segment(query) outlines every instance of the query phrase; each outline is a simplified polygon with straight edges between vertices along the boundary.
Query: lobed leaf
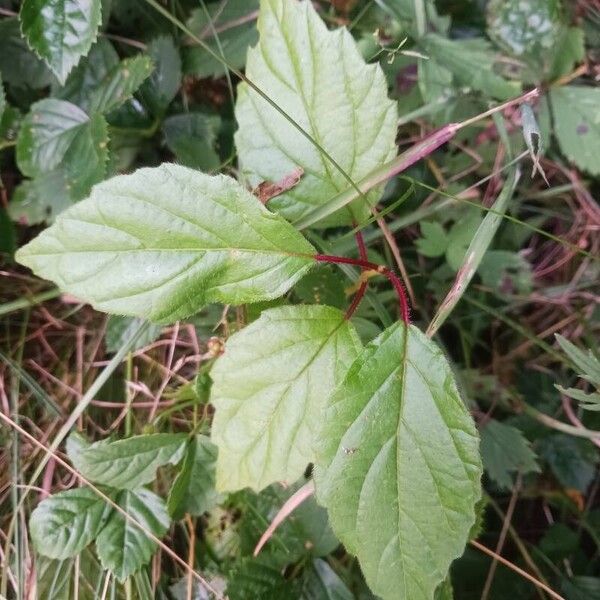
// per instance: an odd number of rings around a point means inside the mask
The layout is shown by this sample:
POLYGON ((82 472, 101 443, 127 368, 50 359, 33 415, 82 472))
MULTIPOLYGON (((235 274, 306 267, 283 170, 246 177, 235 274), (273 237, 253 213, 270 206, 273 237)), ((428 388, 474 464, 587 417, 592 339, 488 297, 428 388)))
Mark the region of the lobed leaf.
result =
POLYGON ((106 312, 142 317, 156 322, 168 322, 189 316, 211 301, 238 304, 275 298, 285 293, 314 263, 315 250, 292 226, 263 207, 258 200, 231 178, 223 176, 211 177, 177 165, 165 164, 160 167, 141 169, 131 175, 119 176, 95 186, 90 197, 61 214, 53 225, 17 252, 17 260, 41 276, 53 281, 64 290, 106 312))
POLYGON ((315 475, 317 498, 328 510, 332 528, 349 551, 357 555, 367 582, 375 594, 387 599, 432 598, 436 587, 445 577, 451 562, 461 554, 475 519, 475 505, 480 496, 481 463, 475 426, 458 393, 450 367, 440 350, 415 327, 397 323, 386 330, 364 350, 351 367, 346 377, 329 399, 318 437, 315 475))
POLYGON ((87 54, 96 37, 101 20, 101 0, 23 0, 19 16, 22 32, 29 45, 46 63, 54 73, 60 82, 64 83, 69 73, 83 55, 87 54))
MULTIPOLYGON (((366 65, 350 33, 344 29, 329 32, 310 2, 299 2, 295 0, 261 0, 258 26, 260 37, 258 44, 248 51, 246 74, 260 89, 267 90, 271 99, 300 125, 341 167, 356 182, 396 155, 395 139, 397 114, 396 103, 387 98, 387 84, 379 65, 366 65)), ((238 97, 235 111, 239 126, 235 139, 243 172, 253 188, 263 181, 278 181, 299 167, 305 171, 298 185, 269 202, 269 207, 291 220, 297 220, 349 187, 349 182, 321 151, 257 93, 243 83, 238 86, 238 97)), ((368 208, 360 197, 346 210, 327 220, 325 224, 349 223, 351 219, 362 220, 369 216, 368 208)), ((370 204, 378 201, 381 191, 379 187, 366 195, 370 204)))
POLYGON ((93 444, 79 447, 69 454, 71 460, 78 471, 89 480, 119 489, 134 489, 154 480, 157 467, 169 464, 177 464, 182 458, 187 438, 186 434, 157 433, 153 434, 140 435, 115 441, 102 440, 93 444))
POLYGON ((54 494, 41 502, 32 513, 29 522, 29 529, 31 537, 37 551, 45 556, 56 559, 65 559, 76 555, 93 541, 106 523, 111 510, 104 500, 89 488, 77 488, 54 494))
POLYGON ((211 433, 212 440, 219 448, 217 460, 217 489, 222 490, 238 490, 248 486, 259 491, 275 481, 293 482, 301 476, 308 464, 314 459, 313 442, 328 395, 342 378, 359 351, 360 343, 353 327, 339 310, 325 306, 286 306, 264 311, 259 319, 228 339, 224 355, 219 358, 211 372, 213 383, 211 402, 216 410, 211 433))

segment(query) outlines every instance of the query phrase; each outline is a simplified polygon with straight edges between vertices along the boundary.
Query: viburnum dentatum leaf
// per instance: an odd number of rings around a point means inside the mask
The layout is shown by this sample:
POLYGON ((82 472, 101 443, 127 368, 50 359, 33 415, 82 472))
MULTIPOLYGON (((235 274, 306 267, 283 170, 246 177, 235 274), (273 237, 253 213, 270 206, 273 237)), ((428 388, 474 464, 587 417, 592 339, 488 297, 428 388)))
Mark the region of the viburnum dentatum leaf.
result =
POLYGON ((475 505, 480 496, 481 463, 475 426, 458 393, 450 367, 440 350, 415 327, 397 323, 386 330, 364 350, 351 367, 346 377, 329 398, 326 412, 320 416, 322 424, 318 437, 315 475, 317 499, 327 508, 333 530, 349 551, 357 555, 367 582, 374 593, 386 600, 432 598, 436 587, 445 577, 451 562, 461 554, 475 519, 475 505))
POLYGON ((19 15, 22 32, 29 45, 48 65, 61 83, 64 83, 69 73, 83 55, 87 54, 96 37, 101 20, 101 0, 24 0, 19 15))
MULTIPOLYGON (((324 148, 355 182, 364 177, 396 154, 395 140, 397 115, 396 103, 387 98, 387 83, 379 66, 365 64, 350 33, 344 28, 329 32, 311 3, 294 0, 261 0, 258 24, 260 38, 258 44, 248 52, 246 75, 260 88, 324 148)), ((322 152, 277 111, 246 84, 238 85, 236 115, 239 125, 236 141, 241 167, 253 188, 264 180, 278 181, 301 166, 305 173, 299 184, 285 193, 271 200, 268 206, 291 220, 297 220, 350 186, 349 182, 322 152)), ((359 220, 369 214, 362 198, 351 204, 352 215, 359 220)), ((350 222, 351 212, 345 210, 321 224, 350 222)), ((377 202, 381 191, 380 187, 366 195, 370 203, 377 202)))
POLYGON ((40 276, 53 281, 62 289, 106 312, 136 316, 159 322, 170 322, 191 315, 208 303, 217 302, 236 304, 272 299, 285 293, 314 263, 315 249, 283 218, 268 211, 257 199, 234 180, 225 176, 210 176, 173 164, 165 164, 159 167, 141 169, 130 175, 118 176, 93 187, 91 196, 61 214, 54 224, 17 252, 17 260, 40 276))
POLYGON ((64 559, 76 555, 94 540, 106 522, 111 510, 110 506, 95 492, 88 488, 77 488, 54 494, 42 501, 32 513, 29 524, 30 533, 37 551, 46 556, 57 559, 64 559))
POLYGON ((276 481, 295 482, 314 458, 313 445, 315 432, 321 420, 327 396, 342 378, 360 350, 360 343, 353 327, 339 310, 325 306, 287 306, 264 311, 260 318, 228 340, 224 354, 217 362, 211 372, 213 383, 211 402, 216 410, 212 430, 212 440, 219 448, 217 459, 217 489, 222 490, 238 490, 248 486, 258 491, 276 481))

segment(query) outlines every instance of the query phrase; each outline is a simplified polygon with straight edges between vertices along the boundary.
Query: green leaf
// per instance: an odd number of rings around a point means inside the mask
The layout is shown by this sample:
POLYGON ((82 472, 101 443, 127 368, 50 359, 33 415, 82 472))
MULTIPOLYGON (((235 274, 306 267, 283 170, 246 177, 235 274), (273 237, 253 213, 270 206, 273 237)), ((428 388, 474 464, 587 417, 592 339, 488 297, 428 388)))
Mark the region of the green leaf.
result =
POLYGON ((437 586, 445 577, 451 562, 461 554, 475 519, 475 505, 480 496, 481 463, 475 426, 458 393, 450 366, 437 346, 415 327, 397 323, 386 330, 364 350, 352 366, 345 379, 329 398, 327 410, 321 415, 322 425, 318 438, 315 475, 317 498, 328 510, 332 528, 349 551, 357 555, 367 582, 374 593, 385 599, 431 598, 437 586))
POLYGON ((69 73, 82 56, 86 55, 95 39, 101 19, 101 0, 91 0, 84 2, 73 0, 24 0, 19 15, 22 32, 29 45, 49 66, 61 83, 64 83, 69 73))
POLYGON ((457 83, 483 93, 487 96, 501 100, 509 99, 517 95, 521 89, 518 83, 508 81, 494 72, 495 56, 489 44, 483 39, 476 38, 472 39, 452 40, 430 32, 421 41, 424 51, 440 65, 453 73, 457 83))
MULTIPOLYGON (((258 23, 260 38, 258 45, 249 50, 246 68, 247 77, 268 93, 270 98, 309 133, 318 144, 328 152, 353 180, 357 182, 396 154, 395 140, 397 113, 396 103, 387 98, 387 83, 379 65, 366 65, 350 33, 344 29, 329 32, 310 2, 299 2, 295 0, 262 0, 258 23)), ((304 174, 297 186, 269 201, 269 207, 293 221, 299 219, 350 187, 346 178, 319 150, 278 112, 243 82, 239 87, 235 113, 240 127, 235 137, 243 173, 253 188, 264 180, 278 181, 298 167, 304 168, 304 174)), ((356 220, 365 220, 370 213, 360 197, 347 210, 330 217, 320 225, 348 223, 353 215, 356 220)), ((371 205, 380 198, 380 187, 366 194, 371 205)))
POLYGON ((255 600, 259 598, 263 600, 277 600, 299 598, 297 583, 295 580, 290 581, 285 579, 279 569, 269 565, 264 559, 244 559, 231 574, 228 582, 226 591, 228 600, 255 600))
POLYGON ((481 452, 484 468, 489 477, 502 489, 511 489, 513 485, 512 474, 517 473, 525 474, 534 472, 538 474, 540 470, 535 453, 531 449, 529 443, 520 430, 491 418, 480 431, 481 439, 481 452))
POLYGON ((0 71, 5 83, 20 87, 26 86, 35 89, 43 88, 49 85, 54 78, 51 72, 42 61, 37 58, 30 50, 21 34, 18 20, 14 18, 0 20, 0 71))
POLYGON ((148 45, 147 52, 155 67, 150 76, 141 88, 143 98, 150 107, 154 113, 162 114, 178 92, 182 82, 181 61, 178 50, 171 36, 164 35, 153 39, 148 45))
POLYGON ((148 56, 140 54, 128 59, 124 60, 114 67, 104 78, 97 89, 90 94, 89 108, 91 112, 105 113, 115 109, 131 98, 133 94, 151 74, 154 68, 153 62, 148 56))
POLYGON ((302 585, 302 600, 354 600, 355 597, 344 583, 326 561, 319 559, 315 559, 305 570, 302 585))
POLYGON ((140 435, 111 442, 104 440, 90 445, 70 454, 71 459, 75 467, 83 476, 92 481, 110 486, 114 488, 132 490, 154 480, 157 467, 169 464, 176 464, 181 460, 187 438, 186 434, 157 433, 157 434, 140 435))
POLYGON ((89 53, 70 74, 64 86, 54 86, 53 96, 71 102, 88 111, 91 96, 111 70, 119 63, 119 57, 112 44, 105 38, 100 38, 92 47, 89 53))
POLYGON ((575 438, 565 434, 558 433, 546 437, 541 440, 538 447, 540 457, 546 461, 559 482, 567 489, 575 489, 585 494, 595 475, 598 458, 596 449, 589 441, 575 438))
POLYGON ((449 242, 448 235, 442 225, 436 222, 421 221, 420 225, 422 238, 417 239, 415 243, 420 254, 429 257, 437 257, 441 256, 446 252, 449 242))
MULTIPOLYGON (((118 580, 123 581, 147 563, 157 548, 157 544, 152 540, 137 526, 119 512, 114 509, 108 522, 98 536, 96 543, 98 556, 104 568, 110 570, 118 580)), ((145 488, 134 491, 122 491, 115 498, 116 503, 129 515, 146 530, 159 538, 165 535, 170 523, 163 500, 145 488)))
POLYGON ((554 122, 554 130, 563 154, 578 166, 594 175, 600 175, 600 89, 591 87, 573 86, 553 87, 550 92, 550 97, 554 122))
POLYGON ((167 505, 169 512, 174 519, 181 519, 185 513, 198 516, 211 509, 219 502, 220 497, 215 488, 215 468, 217 453, 217 447, 205 436, 197 434, 187 448, 181 470, 174 482, 167 501, 167 505))
POLYGON ((0 121, 2 117, 6 106, 6 100, 3 83, 1 74, 1 70, 0 73, 0 121))
POLYGON ((76 137, 89 122, 89 116, 75 105, 62 100, 48 98, 35 103, 23 121, 17 142, 16 155, 19 168, 23 174, 31 177, 48 172, 59 166, 63 160, 67 151, 76 137))
POLYGON ((186 166, 207 172, 217 170, 220 164, 219 156, 215 150, 215 145, 217 138, 217 132, 220 121, 218 117, 204 114, 191 112, 170 116, 163 122, 163 130, 167 146, 175 155, 178 162, 186 166))
POLYGON ((165 164, 160 167, 141 169, 130 175, 116 177, 95 186, 90 197, 61 214, 54 224, 17 252, 17 260, 70 293, 104 311, 140 317, 159 322, 173 321, 189 316, 211 301, 238 304, 275 298, 285 293, 313 264, 315 249, 282 218, 269 212, 258 200, 232 179, 224 176, 211 177, 176 165, 165 164))
POLYGON ((38 555, 35 560, 36 588, 37 597, 47 600, 70 600, 70 592, 72 584, 72 560, 58 560, 50 559, 42 555, 38 555))
POLYGON ((584 351, 562 336, 556 333, 556 339, 560 346, 578 370, 582 377, 600 388, 600 361, 592 354, 591 350, 584 351))
POLYGON ((53 221, 57 215, 70 206, 73 202, 68 187, 66 175, 64 169, 58 168, 53 171, 38 176, 33 180, 25 180, 16 188, 8 207, 11 218, 15 221, 25 225, 33 225, 53 221))
MULTIPOLYGON (((141 323, 142 319, 127 317, 123 317, 116 315, 111 315, 108 320, 106 329, 105 338, 106 350, 110 353, 116 353, 126 342, 130 338, 132 333, 137 330, 141 323)), ((149 324, 147 329, 136 341, 130 350, 135 351, 154 342, 160 335, 162 331, 162 327, 155 324, 149 324)))
POLYGON ((217 489, 222 490, 238 490, 248 486, 258 491, 276 481, 293 482, 301 476, 309 462, 314 460, 313 445, 315 432, 319 425, 327 396, 342 378, 359 351, 360 343, 353 327, 339 310, 324 306, 286 306, 264 311, 259 319, 228 339, 224 355, 217 361, 211 373, 213 384, 211 402, 216 410, 211 433, 212 440, 219 448, 217 463, 217 489))
MULTIPOLYGON (((258 36, 256 28, 256 10, 259 4, 258 0, 230 0, 225 4, 207 4, 210 21, 202 7, 193 11, 191 16, 187 23, 187 27, 198 37, 204 41, 218 56, 222 53, 225 60, 234 67, 240 69, 244 67, 248 47, 256 42, 258 36), (218 42, 213 34, 217 30, 218 42)), ((192 74, 198 78, 221 77, 225 74, 226 70, 222 63, 208 53, 204 48, 194 46, 183 48, 183 56, 184 70, 186 74, 192 74)))
POLYGON ((556 79, 568 74, 573 71, 577 63, 581 62, 585 56, 585 40, 584 31, 577 27, 563 27, 553 48, 551 56, 552 60, 549 70, 549 77, 556 79))
POLYGON ((74 556, 94 540, 104 526, 109 516, 111 510, 104 500, 89 488, 77 488, 55 494, 42 501, 32 513, 29 524, 29 528, 32 540, 38 552, 51 558, 62 559, 74 556))

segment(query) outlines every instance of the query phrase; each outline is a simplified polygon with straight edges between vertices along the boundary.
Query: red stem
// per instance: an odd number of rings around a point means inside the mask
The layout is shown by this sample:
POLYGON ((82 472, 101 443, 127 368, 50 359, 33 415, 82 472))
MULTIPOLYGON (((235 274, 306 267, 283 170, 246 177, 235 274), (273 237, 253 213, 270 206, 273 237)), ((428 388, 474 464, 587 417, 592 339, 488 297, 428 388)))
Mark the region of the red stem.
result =
POLYGON ((344 257, 316 254, 313 258, 318 262, 337 264, 347 264, 359 267, 364 270, 373 270, 387 277, 393 286, 399 299, 401 315, 403 321, 407 326, 410 322, 410 310, 403 284, 396 274, 388 268, 382 265, 378 265, 369 261, 344 257))
MULTIPOLYGON (((345 320, 349 320, 357 309, 365 294, 367 289, 368 283, 367 281, 363 281, 356 293, 351 304, 347 310, 345 316, 345 320)), ((356 231, 355 237, 359 253, 360 260, 367 260, 367 249, 361 231, 356 231)), ((356 222, 352 225, 356 227, 356 222)))

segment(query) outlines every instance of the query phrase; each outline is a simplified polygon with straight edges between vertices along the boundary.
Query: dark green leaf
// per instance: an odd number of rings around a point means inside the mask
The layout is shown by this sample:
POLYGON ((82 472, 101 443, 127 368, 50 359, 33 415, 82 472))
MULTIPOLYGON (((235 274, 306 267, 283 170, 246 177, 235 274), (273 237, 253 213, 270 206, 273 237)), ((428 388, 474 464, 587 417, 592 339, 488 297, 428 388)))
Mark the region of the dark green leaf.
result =
POLYGON ((29 526, 31 537, 37 551, 51 558, 62 559, 74 556, 94 540, 106 523, 111 510, 104 500, 89 488, 78 488, 55 494, 42 501, 33 512, 30 519, 29 526))
POLYGON ((315 559, 305 570, 303 575, 302 590, 302 600, 354 600, 354 596, 328 563, 320 559, 315 559))
POLYGON ((524 474, 535 472, 540 472, 535 453, 531 450, 529 443, 520 430, 493 419, 490 419, 480 431, 481 437, 481 452, 484 468, 489 477, 501 488, 510 489, 513 484, 512 475, 518 473, 524 474))
POLYGON ((176 464, 181 460, 187 438, 186 434, 157 433, 157 434, 140 435, 112 442, 104 440, 97 442, 70 454, 71 461, 80 473, 89 480, 108 485, 114 488, 131 490, 153 481, 157 468, 167 464, 176 464))
POLYGON ((255 600, 259 598, 263 600, 291 600, 298 597, 298 582, 286 580, 278 569, 258 559, 244 559, 230 576, 226 589, 228 600, 255 600))
POLYGON ((124 60, 112 68, 99 85, 90 95, 89 110, 93 112, 107 113, 117 108, 130 98, 133 94, 152 73, 154 66, 149 56, 139 54, 132 58, 124 60))
POLYGON ((168 106, 178 92, 182 82, 181 61, 178 50, 171 36, 161 36, 154 39, 148 44, 147 52, 155 67, 147 81, 143 84, 141 89, 142 97, 154 113, 161 114, 168 106))
POLYGON ((23 0, 19 16, 22 31, 29 45, 48 65, 63 84, 69 73, 82 56, 86 55, 95 39, 101 19, 101 0, 89 0, 85 2, 74 0, 23 0))
POLYGON ((220 164, 219 156, 215 150, 215 145, 219 123, 219 118, 201 113, 185 113, 168 117, 163 124, 163 130, 167 145, 181 164, 207 172, 216 170, 220 164))
POLYGON ((174 519, 181 519, 184 514, 201 515, 215 506, 221 498, 215 488, 215 468, 217 453, 217 449, 206 436, 196 435, 187 448, 181 470, 174 482, 168 498, 167 505, 169 512, 174 519))
MULTIPOLYGON (((98 536, 96 543, 97 553, 104 568, 110 570, 118 580, 123 581, 147 564, 158 545, 146 535, 139 527, 123 516, 120 512, 113 510, 109 520, 98 536)), ((146 530, 158 538, 162 537, 167 531, 170 522, 164 503, 158 496, 146 489, 140 489, 135 491, 122 491, 115 496, 116 503, 129 515, 146 530)))

